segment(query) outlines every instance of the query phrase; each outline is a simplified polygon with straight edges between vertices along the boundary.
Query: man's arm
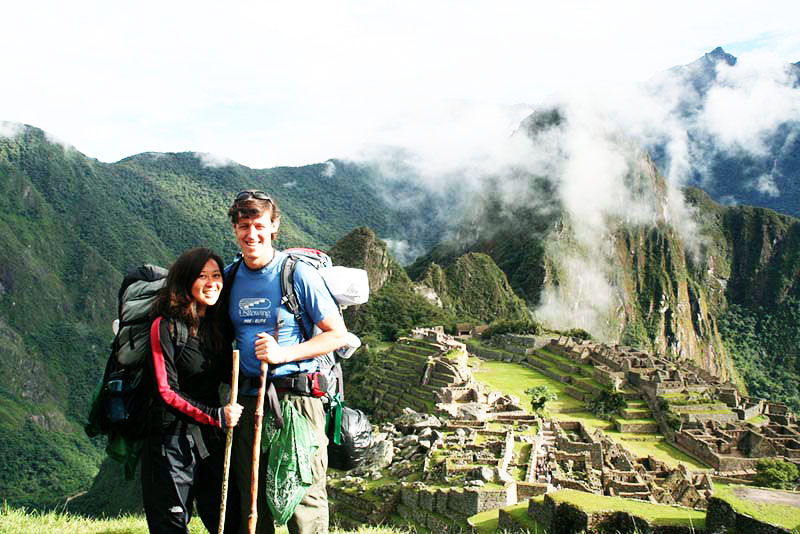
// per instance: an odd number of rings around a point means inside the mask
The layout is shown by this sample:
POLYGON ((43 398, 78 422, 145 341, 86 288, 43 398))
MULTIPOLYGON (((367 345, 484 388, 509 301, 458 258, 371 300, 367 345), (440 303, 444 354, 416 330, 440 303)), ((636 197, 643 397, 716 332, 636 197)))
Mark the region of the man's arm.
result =
POLYGON ((346 334, 347 330, 342 317, 337 313, 331 313, 316 324, 322 332, 306 341, 295 345, 287 346, 280 346, 272 336, 266 333, 260 333, 255 343, 255 354, 258 359, 274 365, 306 359, 326 354, 347 344, 346 334))

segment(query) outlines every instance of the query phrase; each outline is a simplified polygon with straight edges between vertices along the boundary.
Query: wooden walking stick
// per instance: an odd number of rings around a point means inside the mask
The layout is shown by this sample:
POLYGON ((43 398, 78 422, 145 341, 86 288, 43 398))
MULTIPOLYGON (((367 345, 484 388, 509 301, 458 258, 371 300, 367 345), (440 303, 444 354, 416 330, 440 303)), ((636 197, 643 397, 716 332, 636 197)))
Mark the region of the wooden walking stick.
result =
MULTIPOLYGON (((229 427, 227 430, 222 483, 220 511, 218 534, 223 534, 225 521, 226 509, 226 504, 229 478, 231 453, 233 437, 233 427, 229 427)), ((239 358, 239 350, 233 350, 232 378, 231 385, 230 404, 234 404, 237 402, 238 392, 239 358)))
MULTIPOLYGON (((251 510, 248 523, 249 534, 255 534, 258 515, 257 510, 258 480, 258 476, 261 451, 261 442, 262 426, 264 411, 264 404, 267 387, 267 376, 268 366, 267 362, 261 361, 261 379, 255 412, 254 413, 254 421, 255 431, 254 435, 253 456, 251 478, 251 510)), ((279 330, 284 324, 283 320, 278 320, 275 327, 273 337, 277 343, 279 339, 279 330)), ((279 424, 279 428, 283 423, 278 414, 279 424)), ((273 389, 271 399, 275 399, 273 389)))
POLYGON ((257 510, 258 480, 259 467, 261 452, 261 445, 260 447, 264 409, 263 411, 266 388, 266 383, 268 364, 265 362, 261 362, 261 379, 255 412, 254 423, 255 430, 254 435, 254 441, 252 459, 251 486, 251 508, 248 525, 249 533, 255 534, 258 515, 257 510))

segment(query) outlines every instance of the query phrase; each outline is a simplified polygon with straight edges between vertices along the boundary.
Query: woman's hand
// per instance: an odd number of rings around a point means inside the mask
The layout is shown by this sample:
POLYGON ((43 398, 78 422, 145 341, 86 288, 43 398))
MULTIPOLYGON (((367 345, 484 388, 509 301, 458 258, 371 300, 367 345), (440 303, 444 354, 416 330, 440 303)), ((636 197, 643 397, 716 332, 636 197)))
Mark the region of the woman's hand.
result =
POLYGON ((223 407, 226 421, 226 427, 229 428, 235 427, 238 423, 241 416, 243 410, 243 406, 237 403, 235 404, 228 404, 223 407))

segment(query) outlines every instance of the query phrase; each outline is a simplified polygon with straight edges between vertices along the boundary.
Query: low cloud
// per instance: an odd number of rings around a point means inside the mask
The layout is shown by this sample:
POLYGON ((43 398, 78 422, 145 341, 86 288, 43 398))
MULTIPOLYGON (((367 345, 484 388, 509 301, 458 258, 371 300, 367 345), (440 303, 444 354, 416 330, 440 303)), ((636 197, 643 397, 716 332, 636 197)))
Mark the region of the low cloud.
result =
POLYGON ((769 148, 765 143, 765 138, 774 132, 777 127, 787 122, 800 120, 800 87, 796 87, 798 69, 792 69, 789 64, 774 56, 760 53, 741 56, 734 67, 721 62, 717 69, 717 84, 709 90, 698 124, 700 128, 712 135, 722 149, 741 150, 754 155, 765 155, 769 148))
POLYGON ((748 185, 748 187, 770 197, 778 197, 780 193, 774 179, 771 175, 762 175, 748 185))
POLYGON ((238 165, 237 163, 228 157, 216 154, 195 152, 194 154, 201 162, 205 167, 214 168, 219 168, 238 165))
POLYGON ((334 176, 336 172, 336 168, 335 164, 331 161, 327 161, 326 163, 325 161, 324 167, 321 174, 326 177, 332 177, 334 176))
MULTIPOLYGON (((614 337, 614 318, 619 312, 623 290, 615 285, 616 253, 613 236, 620 223, 649 226, 670 224, 682 239, 687 253, 700 262, 704 239, 691 207, 684 202, 682 187, 698 178, 711 180, 707 163, 713 150, 758 155, 765 153, 764 139, 787 121, 799 120, 798 89, 792 85, 792 72, 773 58, 757 55, 742 57, 735 67, 718 66, 718 81, 704 99, 687 80, 685 70, 674 69, 640 86, 588 88, 552 95, 538 109, 558 109, 562 120, 532 132, 515 131, 531 108, 524 106, 500 108, 454 104, 427 114, 409 115, 387 128, 384 143, 372 145, 361 156, 374 162, 384 176, 411 181, 424 190, 447 199, 442 208, 460 231, 459 239, 484 235, 481 216, 475 216, 475 224, 463 223, 477 212, 468 200, 485 198, 487 190, 502 202, 500 208, 510 214, 521 207, 553 211, 552 199, 531 185, 533 177, 549 185, 561 210, 563 226, 557 227, 570 246, 549 246, 560 239, 548 239, 548 256, 556 279, 547 281, 535 314, 544 321, 558 328, 583 327, 602 337, 614 337), (666 181, 658 182, 654 161, 645 151, 658 147, 655 155, 666 181)), ((754 180, 750 187, 770 197, 780 194, 773 176, 765 175, 754 180)), ((408 256, 402 243, 394 246, 399 256, 408 256)), ((397 200, 415 203, 413 194, 397 200)))
POLYGON ((9 138, 13 138, 23 132, 24 128, 22 124, 16 122, 4 121, 0 121, 0 137, 9 138))
POLYGON ((388 238, 381 238, 386 244, 390 252, 401 264, 406 265, 425 252, 425 250, 418 246, 413 245, 405 240, 399 240, 388 238))

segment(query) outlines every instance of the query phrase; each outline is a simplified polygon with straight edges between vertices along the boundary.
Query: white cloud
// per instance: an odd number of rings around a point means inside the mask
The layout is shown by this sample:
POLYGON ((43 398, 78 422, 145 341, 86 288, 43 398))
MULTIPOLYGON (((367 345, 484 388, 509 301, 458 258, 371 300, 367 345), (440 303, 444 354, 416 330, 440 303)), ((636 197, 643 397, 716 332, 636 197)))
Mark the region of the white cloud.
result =
POLYGON ((336 168, 335 164, 331 161, 327 161, 324 165, 323 172, 322 170, 322 175, 326 177, 332 177, 334 176, 336 172, 336 168))
POLYGON ((211 168, 218 168, 238 165, 237 163, 229 158, 217 154, 205 153, 199 153, 195 152, 194 154, 201 162, 205 166, 211 168))
POLYGON ((6 121, 0 121, 0 138, 4 137, 7 138, 13 138, 22 133, 24 128, 22 124, 14 122, 6 121))
POLYGON ((772 176, 768 175, 762 175, 748 185, 753 189, 761 193, 771 197, 777 197, 780 195, 780 191, 772 176))
POLYGON ((796 79, 787 69, 787 63, 782 59, 771 54, 756 53, 743 55, 733 67, 721 63, 718 70, 718 85, 710 90, 700 119, 700 125, 729 149, 738 149, 759 155, 766 154, 767 148, 764 143, 764 135, 773 132, 780 123, 800 120, 800 87, 792 87, 796 79))

